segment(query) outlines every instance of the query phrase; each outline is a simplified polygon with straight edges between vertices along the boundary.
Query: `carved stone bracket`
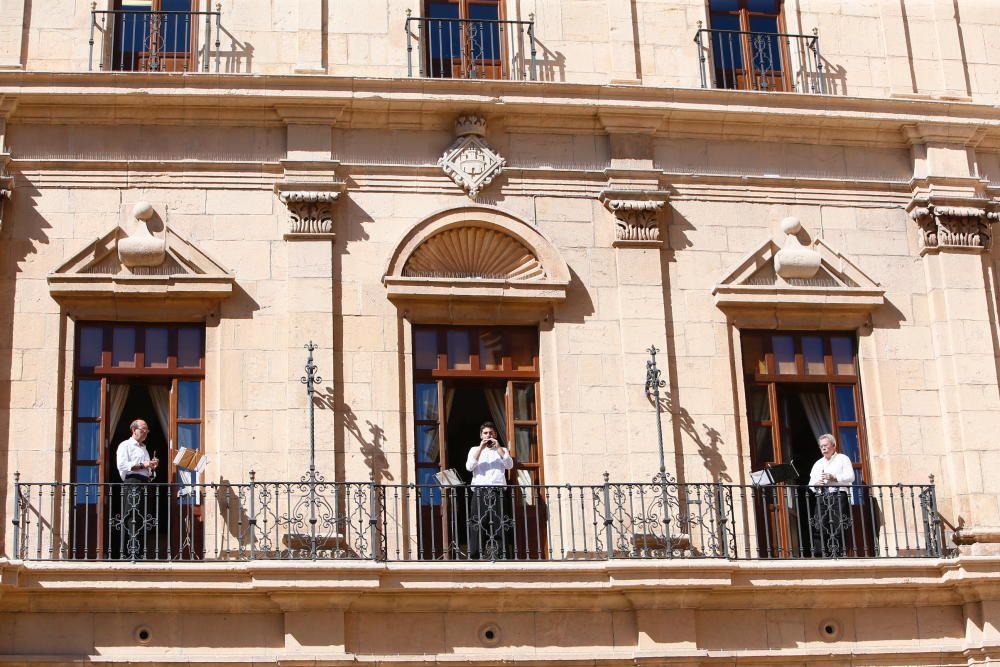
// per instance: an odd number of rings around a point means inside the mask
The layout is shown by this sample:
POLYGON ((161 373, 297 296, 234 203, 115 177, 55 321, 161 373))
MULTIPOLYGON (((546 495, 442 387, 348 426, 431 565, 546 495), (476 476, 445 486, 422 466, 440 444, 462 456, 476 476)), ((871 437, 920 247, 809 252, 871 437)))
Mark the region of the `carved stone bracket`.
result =
POLYGON ((925 200, 913 207, 910 213, 911 218, 918 224, 920 231, 921 254, 951 250, 970 252, 979 252, 989 249, 991 244, 992 226, 1000 217, 997 211, 988 211, 985 206, 964 206, 936 205, 925 200))
POLYGON ((667 192, 658 190, 633 191, 617 190, 605 190, 600 195, 600 199, 615 216, 616 220, 614 247, 658 247, 663 245, 657 215, 667 201, 667 192))
POLYGON ((344 188, 344 183, 291 183, 283 182, 275 185, 275 190, 280 200, 289 210, 289 226, 284 236, 285 240, 300 239, 333 238, 333 207, 344 188))
POLYGON ((469 197, 474 198, 501 173, 507 161, 485 141, 486 121, 482 116, 462 115, 456 121, 456 139, 437 162, 445 174, 466 191, 469 197))

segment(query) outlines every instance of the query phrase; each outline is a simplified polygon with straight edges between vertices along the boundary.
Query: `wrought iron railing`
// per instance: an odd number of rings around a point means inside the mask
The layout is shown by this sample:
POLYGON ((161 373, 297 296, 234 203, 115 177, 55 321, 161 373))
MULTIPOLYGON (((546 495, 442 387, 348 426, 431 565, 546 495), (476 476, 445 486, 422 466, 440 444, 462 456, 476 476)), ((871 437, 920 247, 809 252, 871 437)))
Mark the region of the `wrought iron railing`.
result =
POLYGON ((807 486, 752 487, 721 484, 676 484, 671 481, 473 488, 314 481, 258 482, 251 476, 250 483, 148 484, 27 483, 14 479, 12 558, 28 560, 120 560, 215 561, 328 559, 394 561, 676 559, 708 558, 733 559, 938 557, 943 554, 934 485, 852 486, 847 493, 817 494, 807 486))
POLYGON ((154 72, 209 72, 214 60, 214 72, 220 72, 221 7, 217 4, 215 11, 153 11, 141 9, 92 10, 92 21, 90 31, 88 69, 154 72))
POLYGON ((407 48, 407 66, 408 76, 439 78, 527 80, 537 80, 537 48, 535 40, 533 14, 528 21, 418 17, 410 16, 408 9, 405 26, 407 48))
POLYGON ((824 64, 820 54, 818 33, 814 30, 812 35, 712 29, 698 29, 695 37, 700 67, 700 80, 702 89, 707 87, 772 92, 827 93, 827 83, 824 76, 824 64))

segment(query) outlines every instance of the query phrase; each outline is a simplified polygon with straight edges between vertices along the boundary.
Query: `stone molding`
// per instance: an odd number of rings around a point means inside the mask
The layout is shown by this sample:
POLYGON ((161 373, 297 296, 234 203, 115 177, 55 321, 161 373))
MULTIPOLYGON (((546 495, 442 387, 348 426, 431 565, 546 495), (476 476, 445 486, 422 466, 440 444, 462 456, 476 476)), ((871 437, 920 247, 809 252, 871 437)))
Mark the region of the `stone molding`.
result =
POLYGON ((167 299, 172 302, 179 300, 189 304, 191 300, 200 300, 209 307, 233 294, 236 277, 192 243, 182 237, 170 227, 164 227, 162 240, 164 257, 157 265, 136 264, 130 267, 119 256, 120 244, 129 238, 124 228, 119 225, 89 244, 50 273, 47 278, 50 294, 58 301, 71 305, 86 302, 106 304, 110 301, 148 302, 152 309, 153 303, 167 299))
POLYGON ((438 160, 439 165, 447 176, 466 192, 470 198, 474 198, 498 176, 502 173, 506 160, 485 141, 486 121, 482 116, 463 114, 457 118, 455 126, 456 139, 438 160))
POLYGON ((616 220, 614 247, 662 247, 662 240, 658 217, 658 213, 664 206, 668 198, 668 192, 660 190, 648 190, 636 191, 607 189, 601 192, 599 198, 614 215, 616 220))
POLYGON ((288 210, 288 228, 284 235, 285 240, 331 239, 335 237, 333 229, 333 208, 346 186, 341 182, 291 182, 286 180, 275 184, 274 190, 281 202, 288 210))
MULTIPOLYGON (((846 325, 859 326, 867 322, 871 313, 885 303, 885 289, 844 256, 818 238, 802 248, 819 256, 819 264, 808 278, 797 277, 804 274, 794 271, 787 277, 783 277, 775 265, 775 257, 785 249, 782 244, 770 239, 745 256, 725 274, 713 290, 716 306, 733 315, 738 325, 768 328, 787 325, 802 328, 842 328, 846 325)), ((795 226, 783 224, 783 232, 787 235, 795 226)))
POLYGON ((515 216, 493 207, 469 205, 435 213, 412 227, 397 244, 389 260, 383 277, 390 299, 447 302, 461 301, 516 302, 542 304, 565 299, 570 280, 569 268, 553 244, 535 228, 515 216), (423 253, 427 248, 443 239, 444 234, 464 233, 466 239, 485 239, 498 250, 481 261, 468 265, 469 256, 460 252, 453 262, 439 251, 423 253), (456 275, 454 266, 490 267, 495 264, 499 269, 475 275, 466 270, 456 275), (419 259, 419 270, 414 271, 413 259, 419 259), (509 263, 499 256, 504 253, 511 255, 509 263))
POLYGON ((944 251, 979 252, 991 249, 992 224, 997 221, 1000 215, 997 211, 989 211, 986 206, 967 206, 937 205, 929 201, 925 200, 916 202, 909 215, 919 227, 920 253, 924 254, 944 251))

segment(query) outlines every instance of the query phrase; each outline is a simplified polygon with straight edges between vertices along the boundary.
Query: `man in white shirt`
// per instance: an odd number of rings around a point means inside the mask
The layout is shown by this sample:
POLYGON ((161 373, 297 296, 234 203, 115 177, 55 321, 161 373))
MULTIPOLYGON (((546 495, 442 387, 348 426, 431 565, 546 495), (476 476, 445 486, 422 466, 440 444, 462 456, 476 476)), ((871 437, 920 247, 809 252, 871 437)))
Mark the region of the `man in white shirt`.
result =
POLYGON ((149 430, 147 423, 143 420, 138 419, 129 424, 132 436, 119 444, 116 453, 116 461, 119 474, 124 484, 122 495, 122 513, 125 518, 124 529, 126 533, 124 537, 122 557, 133 560, 146 557, 147 546, 146 532, 155 525, 156 505, 155 493, 150 493, 143 486, 153 479, 159 462, 155 457, 151 458, 145 445, 149 430))
POLYGON ((814 556, 838 557, 846 555, 848 544, 851 537, 852 518, 849 492, 856 479, 852 462, 845 454, 837 452, 837 442, 832 434, 824 434, 817 439, 822 456, 814 464, 811 470, 809 484, 816 501, 812 518, 813 536, 812 552, 814 556))
POLYGON ((470 504, 468 508, 467 531, 470 560, 484 558, 494 560, 505 557, 509 541, 508 536, 513 524, 513 517, 508 500, 506 472, 514 467, 514 461, 508 450, 498 442, 496 426, 491 422, 484 422, 480 428, 480 443, 469 450, 466 466, 467 470, 473 474, 471 483, 470 504))

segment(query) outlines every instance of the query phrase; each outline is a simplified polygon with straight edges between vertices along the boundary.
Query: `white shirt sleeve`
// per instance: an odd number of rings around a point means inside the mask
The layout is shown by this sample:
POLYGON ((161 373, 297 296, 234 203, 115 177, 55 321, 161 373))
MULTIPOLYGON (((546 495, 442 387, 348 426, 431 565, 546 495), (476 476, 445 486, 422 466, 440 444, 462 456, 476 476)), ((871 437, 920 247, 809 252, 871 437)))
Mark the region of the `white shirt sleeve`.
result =
POLYGON ((840 453, 834 456, 832 463, 831 472, 837 480, 840 485, 852 485, 855 480, 855 474, 851 460, 844 454, 840 453))
POLYGON ((118 445, 116 456, 117 468, 121 479, 124 481, 126 477, 131 471, 132 464, 129 458, 128 451, 128 442, 126 441, 118 445))
POLYGON ((824 486, 821 482, 821 476, 823 468, 822 464, 824 460, 822 457, 813 464, 810 475, 809 484, 812 487, 824 486))
POLYGON ((466 467, 467 471, 473 472, 478 462, 478 461, 475 455, 478 447, 472 447, 469 451, 467 458, 466 467))
POLYGON ((505 449, 505 453, 501 459, 503 465, 506 470, 511 470, 514 466, 514 462, 513 458, 509 454, 509 449, 505 449))

